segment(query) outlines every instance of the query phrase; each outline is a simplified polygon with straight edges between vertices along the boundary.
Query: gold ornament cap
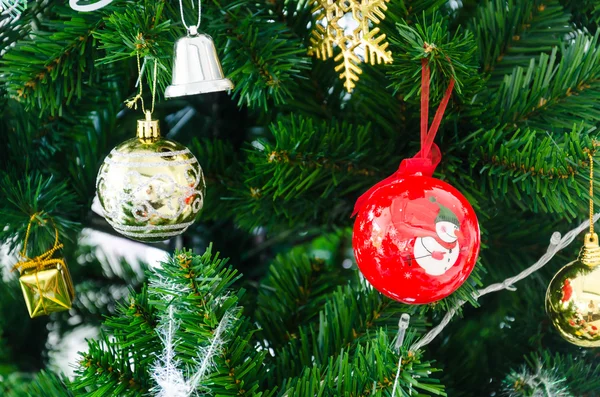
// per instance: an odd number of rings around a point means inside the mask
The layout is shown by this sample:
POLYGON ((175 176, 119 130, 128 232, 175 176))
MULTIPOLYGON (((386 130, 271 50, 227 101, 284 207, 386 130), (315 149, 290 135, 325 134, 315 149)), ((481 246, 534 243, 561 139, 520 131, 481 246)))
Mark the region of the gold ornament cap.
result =
POLYGON ((149 111, 145 111, 146 118, 137 121, 137 138, 144 140, 154 140, 160 137, 160 131, 159 124, 158 120, 153 120, 149 111))
POLYGON ((590 186, 589 187, 589 221, 590 225, 589 232, 585 234, 584 245, 580 251, 579 260, 588 267, 595 267, 600 264, 600 248, 598 239, 598 235, 594 231, 594 204, 593 200, 594 194, 594 161, 592 152, 588 150, 589 166, 590 170, 589 179, 590 186))
POLYGON ((580 257, 580 261, 584 264, 590 267, 594 267, 600 264, 600 248, 598 236, 596 233, 586 233, 584 241, 584 245, 581 250, 580 257))

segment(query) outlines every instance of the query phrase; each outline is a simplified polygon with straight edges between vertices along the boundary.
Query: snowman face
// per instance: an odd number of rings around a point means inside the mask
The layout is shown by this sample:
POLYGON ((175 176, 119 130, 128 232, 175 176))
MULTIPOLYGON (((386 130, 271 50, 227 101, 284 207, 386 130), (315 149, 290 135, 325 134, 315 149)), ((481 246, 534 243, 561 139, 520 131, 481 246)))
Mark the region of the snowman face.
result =
POLYGON ((436 224, 436 232, 439 238, 443 241, 447 243, 452 243, 456 241, 457 237, 455 233, 460 228, 453 223, 446 221, 442 221, 437 223, 436 224))

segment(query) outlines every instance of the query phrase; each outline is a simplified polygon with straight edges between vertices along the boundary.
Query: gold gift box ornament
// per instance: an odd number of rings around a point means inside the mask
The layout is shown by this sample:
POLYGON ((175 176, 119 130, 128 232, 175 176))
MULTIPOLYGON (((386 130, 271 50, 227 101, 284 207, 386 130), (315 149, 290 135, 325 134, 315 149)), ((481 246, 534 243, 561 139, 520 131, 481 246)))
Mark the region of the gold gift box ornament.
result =
POLYGON ((59 243, 58 229, 54 225, 55 233, 55 242, 53 247, 45 253, 33 258, 27 258, 26 253, 31 224, 38 214, 34 214, 31 218, 28 226, 23 249, 21 253, 23 260, 14 266, 12 271, 19 270, 20 274, 19 280, 30 316, 32 318, 70 309, 75 296, 73 284, 67 267, 64 258, 55 258, 54 254, 64 246, 59 243))

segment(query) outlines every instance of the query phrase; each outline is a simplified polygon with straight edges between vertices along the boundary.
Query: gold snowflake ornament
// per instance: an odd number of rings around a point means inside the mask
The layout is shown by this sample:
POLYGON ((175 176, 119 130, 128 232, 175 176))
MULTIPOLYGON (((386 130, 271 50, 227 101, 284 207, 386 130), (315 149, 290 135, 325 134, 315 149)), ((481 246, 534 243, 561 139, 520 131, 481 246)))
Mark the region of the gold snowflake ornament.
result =
POLYGON ((374 26, 384 19, 388 0, 311 0, 312 10, 316 17, 308 52, 310 56, 314 55, 319 59, 325 60, 333 57, 333 47, 340 48, 340 53, 335 56, 334 61, 339 62, 334 71, 340 72, 340 77, 344 82, 344 86, 348 92, 352 91, 362 71, 359 65, 363 62, 373 64, 392 63, 392 53, 387 48, 389 44, 386 40, 386 34, 379 34, 380 29, 374 26))

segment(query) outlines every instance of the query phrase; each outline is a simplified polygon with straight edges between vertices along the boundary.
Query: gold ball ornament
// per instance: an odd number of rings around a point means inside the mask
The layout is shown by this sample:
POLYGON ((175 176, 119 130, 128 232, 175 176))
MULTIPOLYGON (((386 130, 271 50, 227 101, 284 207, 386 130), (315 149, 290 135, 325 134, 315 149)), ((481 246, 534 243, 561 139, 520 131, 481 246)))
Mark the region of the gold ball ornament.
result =
POLYGON ((553 325, 564 339, 575 345, 583 347, 600 347, 600 248, 598 244, 598 236, 594 233, 587 233, 585 237, 585 244, 581 251, 579 258, 563 267, 554 277, 548 287, 545 301, 546 311, 553 325))
POLYGON ((113 149, 105 159, 99 171, 96 185, 98 197, 106 220, 118 232, 132 239, 144 242, 155 242, 164 240, 182 233, 193 224, 198 213, 202 209, 206 186, 202 170, 197 160, 188 148, 178 143, 160 136, 158 121, 151 119, 148 112, 145 120, 138 120, 137 137, 124 142, 113 149))

